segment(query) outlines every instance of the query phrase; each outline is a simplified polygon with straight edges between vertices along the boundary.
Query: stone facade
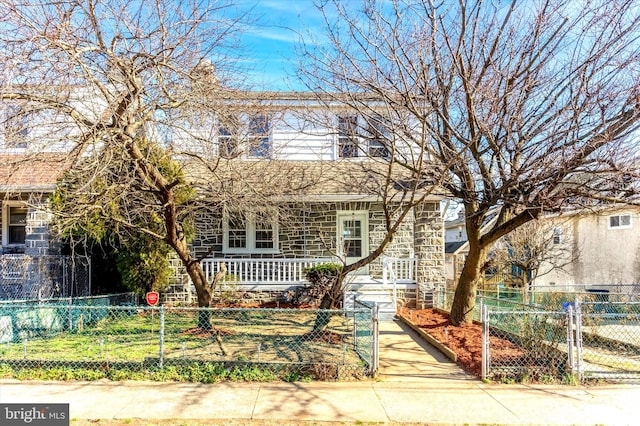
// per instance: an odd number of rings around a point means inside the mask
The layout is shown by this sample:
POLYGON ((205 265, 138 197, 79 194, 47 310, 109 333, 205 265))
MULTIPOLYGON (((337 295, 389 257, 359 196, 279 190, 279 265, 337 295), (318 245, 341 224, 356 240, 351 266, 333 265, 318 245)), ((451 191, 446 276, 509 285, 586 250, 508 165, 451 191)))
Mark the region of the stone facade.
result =
POLYGON ((446 280, 445 273, 444 232, 444 226, 438 203, 430 203, 416 209, 415 214, 414 241, 415 255, 417 259, 417 269, 416 273, 418 288, 418 305, 424 305, 435 289, 444 288, 446 280))
MULTIPOLYGON (((32 256, 59 255, 61 251, 61 245, 60 241, 52 237, 50 225, 52 218, 51 214, 47 210, 47 200, 45 196, 35 194, 31 194, 28 200, 17 198, 9 201, 24 201, 28 207, 25 230, 26 235, 24 247, 12 247, 11 252, 22 252, 27 255, 32 256)), ((0 201, 0 209, 4 209, 5 206, 0 201)), ((4 227, 0 227, 0 242, 2 236, 1 232, 4 227)))
POLYGON ((61 243, 56 239, 52 237, 50 225, 53 216, 47 210, 47 201, 42 197, 33 195, 29 201, 29 206, 27 217, 25 245, 25 254, 33 256, 52 255, 59 255, 61 250, 61 243))
MULTIPOLYGON (((369 249, 373 250, 381 243, 386 234, 384 210, 381 203, 369 202, 315 202, 313 203, 292 203, 283 205, 279 210, 278 231, 278 252, 273 254, 233 254, 223 253, 223 223, 222 212, 218 215, 200 215, 197 220, 196 238, 193 244, 193 249, 196 255, 217 258, 327 258, 335 256, 337 231, 337 211, 368 211, 369 249)), ((416 209, 405 218, 393 240, 385 252, 386 257, 405 258, 417 258, 416 280, 418 289, 410 288, 399 289, 398 294, 399 303, 406 306, 415 306, 417 301, 424 306, 434 289, 442 288, 445 282, 444 229, 438 202, 433 202, 416 209)), ((188 279, 184 273, 177 273, 170 301, 195 302, 193 291, 179 296, 176 292, 188 279)), ((243 295, 242 300, 249 301, 278 301, 283 292, 266 290, 243 295)), ((373 278, 382 278, 382 259, 378 258, 369 265, 368 272, 373 278)))

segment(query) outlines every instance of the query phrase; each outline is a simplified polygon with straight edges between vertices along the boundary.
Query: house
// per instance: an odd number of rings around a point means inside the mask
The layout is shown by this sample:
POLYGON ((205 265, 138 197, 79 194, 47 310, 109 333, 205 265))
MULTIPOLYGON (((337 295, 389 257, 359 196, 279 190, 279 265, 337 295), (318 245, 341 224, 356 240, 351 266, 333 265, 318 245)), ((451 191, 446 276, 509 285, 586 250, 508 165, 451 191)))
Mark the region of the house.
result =
POLYGON ((0 155, 0 208, 2 212, 0 222, 0 300, 25 299, 39 299, 53 297, 88 295, 90 291, 89 265, 85 260, 79 259, 72 260, 69 256, 61 256, 61 242, 52 236, 49 227, 51 217, 46 208, 47 199, 55 188, 56 180, 64 173, 66 161, 64 154, 51 152, 42 152, 32 156, 24 152, 5 153, 0 155), (79 281, 79 274, 87 278, 79 281))
MULTIPOLYGON (((527 262, 536 269, 528 271, 528 275, 531 280, 528 290, 539 292, 549 292, 578 291, 627 293, 640 292, 640 229, 637 224, 640 217, 640 208, 633 206, 600 207, 569 212, 560 215, 548 214, 537 221, 524 225, 531 230, 524 237, 535 250, 537 258, 527 262)), ((447 287, 454 288, 459 276, 466 252, 466 240, 458 241, 461 236, 465 237, 464 222, 458 218, 445 222, 447 240, 445 244, 447 287)), ((492 289, 499 285, 508 287, 509 282, 517 282, 503 275, 494 277, 489 274, 485 278, 485 283, 492 289)))
MULTIPOLYGON (((383 129, 370 123, 341 106, 315 103, 310 95, 281 93, 252 94, 248 100, 232 98, 233 112, 210 117, 192 117, 190 124, 196 128, 185 130, 186 124, 169 128, 159 122, 146 129, 147 135, 177 153, 175 159, 184 165, 188 177, 197 188, 205 188, 199 182, 206 179, 207 196, 212 200, 212 207, 198 214, 191 248, 211 280, 223 263, 226 267, 226 288, 232 287, 248 297, 273 300, 294 287, 305 284, 304 268, 327 261, 355 262, 376 250, 385 237, 386 222, 412 200, 411 208, 406 211, 390 244, 377 260, 362 268, 350 278, 350 290, 357 291, 361 300, 392 300, 408 304, 425 304, 434 290, 444 286, 444 231, 440 203, 442 194, 431 191, 432 186, 414 183, 402 167, 391 168, 383 129), (203 167, 201 163, 190 159, 197 155, 215 157, 215 167, 203 167), (194 132, 200 132, 198 142, 189 136, 194 132), (267 104, 256 102, 264 95, 267 104), (420 188, 412 193, 407 188, 420 188)), ((176 263, 176 273, 170 288, 163 295, 163 301, 194 303, 194 288, 176 263)), ((25 251, 30 247, 25 237, 25 251)))
POLYGON ((621 293, 638 292, 640 290, 637 286, 640 282, 640 208, 635 206, 614 206, 568 213, 560 217, 550 217, 545 219, 555 224, 553 233, 550 237, 556 249, 571 253, 570 261, 561 268, 555 268, 535 280, 534 289, 540 291, 600 290, 621 293))

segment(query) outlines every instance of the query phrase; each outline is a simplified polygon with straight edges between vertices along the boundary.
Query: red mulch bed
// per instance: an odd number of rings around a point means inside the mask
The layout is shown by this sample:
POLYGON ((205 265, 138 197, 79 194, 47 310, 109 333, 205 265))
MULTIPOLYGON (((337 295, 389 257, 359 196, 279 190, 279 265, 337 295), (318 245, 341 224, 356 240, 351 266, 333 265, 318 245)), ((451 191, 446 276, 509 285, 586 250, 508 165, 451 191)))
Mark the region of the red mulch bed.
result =
MULTIPOLYGON (((450 323, 448 314, 433 309, 415 310, 404 307, 399 313, 414 324, 418 326, 438 341, 452 350, 457 356, 457 361, 464 369, 477 376, 481 376, 482 344, 482 330, 481 325, 475 323, 458 326, 454 326, 450 323)), ((502 359, 513 359, 524 355, 524 351, 512 342, 492 336, 490 336, 491 354, 492 360, 496 361, 502 359)))

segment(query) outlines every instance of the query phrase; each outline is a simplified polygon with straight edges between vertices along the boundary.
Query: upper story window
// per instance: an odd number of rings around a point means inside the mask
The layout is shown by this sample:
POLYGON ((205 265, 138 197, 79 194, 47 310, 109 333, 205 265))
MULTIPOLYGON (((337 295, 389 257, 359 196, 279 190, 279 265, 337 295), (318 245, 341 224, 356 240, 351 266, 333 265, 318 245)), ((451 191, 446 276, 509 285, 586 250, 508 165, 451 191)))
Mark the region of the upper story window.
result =
POLYGON ((615 215, 609 216, 608 229, 624 229, 632 227, 631 214, 626 214, 624 215, 615 215))
POLYGON ((5 111, 4 124, 4 133, 5 143, 7 147, 18 148, 27 148, 27 139, 30 133, 29 122, 29 113, 25 111, 24 107, 17 105, 9 105, 5 111))
POLYGON ((357 132, 358 121, 357 116, 351 115, 345 116, 338 116, 338 158, 351 158, 358 157, 359 151, 357 132))
POLYGON ((556 245, 561 243, 562 241, 562 229, 558 227, 555 227, 553 230, 553 244, 555 244, 556 245))
POLYGON ((22 202, 5 202, 3 206, 2 235, 2 245, 24 245, 26 240, 26 225, 28 209, 22 202))
POLYGON ((278 249, 278 227, 276 214, 272 212, 232 211, 225 214, 224 222, 223 245, 223 252, 228 253, 277 253, 278 249))
POLYGON ((390 140, 388 120, 384 116, 376 115, 361 119, 355 115, 343 115, 338 117, 338 158, 374 157, 389 158, 389 152, 388 145, 390 140))
POLYGON ((240 126, 239 117, 233 115, 230 115, 219 118, 218 137, 218 148, 220 157, 227 158, 234 158, 240 154, 239 143, 240 126))
POLYGON ((381 116, 371 117, 368 126, 368 155, 372 157, 377 157, 388 158, 390 155, 388 145, 390 140, 389 133, 389 127, 388 120, 381 116))
POLYGON ((257 115, 249 118, 248 129, 248 155, 254 157, 269 158, 271 151, 271 141, 270 137, 271 129, 271 125, 269 117, 265 115, 257 115))
POLYGON ((272 145, 271 136, 271 119, 266 115, 257 115, 245 117, 241 117, 237 115, 228 115, 219 119, 218 135, 219 155, 224 158, 233 158, 244 154, 249 157, 268 158, 271 156, 271 149, 272 145))

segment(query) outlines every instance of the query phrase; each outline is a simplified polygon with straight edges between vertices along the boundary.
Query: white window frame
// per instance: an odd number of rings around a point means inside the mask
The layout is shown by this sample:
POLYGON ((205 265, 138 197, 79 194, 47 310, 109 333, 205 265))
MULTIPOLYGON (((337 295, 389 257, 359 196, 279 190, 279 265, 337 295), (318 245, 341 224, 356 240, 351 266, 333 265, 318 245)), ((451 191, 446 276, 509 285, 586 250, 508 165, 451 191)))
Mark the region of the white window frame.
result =
POLYGON ((562 228, 558 227, 553 227, 553 232, 552 241, 554 245, 558 245, 562 243, 562 237, 563 235, 562 228))
POLYGON ((248 116, 247 125, 247 139, 248 143, 247 152, 247 156, 251 158, 271 158, 273 149, 272 128, 272 118, 266 114, 257 114, 248 116))
MULTIPOLYGON (((2 246, 7 247, 24 247, 26 243, 9 243, 9 228, 10 224, 9 221, 10 217, 9 214, 10 208, 14 207, 18 207, 27 209, 27 219, 28 217, 28 211, 27 206, 24 202, 18 201, 4 201, 2 204, 2 246)), ((26 234, 26 222, 25 224, 25 236, 26 234)))
POLYGON ((628 229, 632 228, 632 223, 633 223, 631 214, 619 214, 617 215, 609 215, 607 219, 608 229, 628 229), (628 217, 630 222, 626 225, 621 225, 622 220, 620 220, 624 217, 628 217), (611 222, 613 217, 618 217, 618 221, 619 225, 614 225, 613 226, 611 222))
POLYGON ((246 218, 245 228, 246 234, 246 247, 242 248, 233 247, 229 247, 229 220, 231 213, 225 212, 223 219, 223 245, 222 252, 226 254, 245 254, 249 253, 270 254, 275 254, 279 253, 279 229, 276 211, 268 213, 272 218, 271 223, 273 234, 273 247, 269 248, 256 248, 256 218, 258 213, 250 211, 244 211, 246 218))
POLYGON ((352 159, 362 157, 361 148, 362 142, 358 136, 358 116, 354 114, 338 114, 336 118, 337 119, 336 128, 337 132, 336 141, 336 154, 338 159, 352 159), (343 155, 343 152, 347 152, 346 149, 354 150, 352 155, 343 155), (346 122, 346 126, 342 124, 346 122))
POLYGON ((229 159, 240 157, 251 159, 268 159, 273 157, 273 118, 268 114, 232 114, 226 117, 218 117, 218 127, 217 131, 218 153, 220 157, 229 159), (223 149, 223 144, 228 147, 223 149))

